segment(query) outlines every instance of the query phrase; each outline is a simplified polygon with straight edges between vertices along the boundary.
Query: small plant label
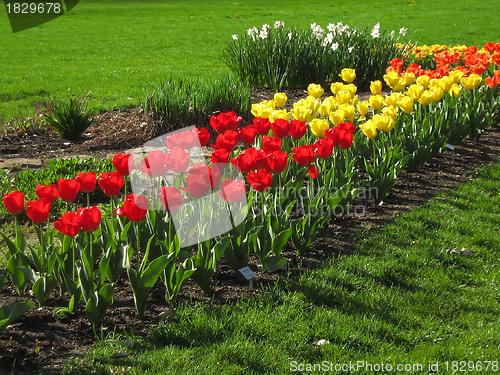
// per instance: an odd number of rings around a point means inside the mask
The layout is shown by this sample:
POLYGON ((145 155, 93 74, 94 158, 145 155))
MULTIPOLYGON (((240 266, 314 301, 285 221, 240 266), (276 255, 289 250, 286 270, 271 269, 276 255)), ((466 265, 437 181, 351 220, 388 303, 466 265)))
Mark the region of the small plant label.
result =
POLYGON ((447 142, 446 146, 448 149, 453 150, 455 149, 455 146, 452 145, 448 143, 447 142))
POLYGON ((248 267, 246 267, 239 269, 240 273, 248 280, 250 280, 256 276, 252 270, 247 266, 248 267))

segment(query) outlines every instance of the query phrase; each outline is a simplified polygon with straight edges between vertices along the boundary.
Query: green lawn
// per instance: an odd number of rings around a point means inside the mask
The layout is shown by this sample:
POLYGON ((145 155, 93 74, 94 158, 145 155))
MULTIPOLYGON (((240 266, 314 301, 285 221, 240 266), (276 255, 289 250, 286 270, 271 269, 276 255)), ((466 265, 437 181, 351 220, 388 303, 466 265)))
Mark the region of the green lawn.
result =
POLYGON ((439 364, 439 373, 457 373, 452 366, 467 369, 468 373, 499 373, 500 307, 498 273, 500 258, 500 163, 479 170, 474 180, 440 196, 368 235, 360 227, 358 240, 351 255, 332 260, 316 271, 303 273, 299 281, 283 283, 249 301, 217 308, 200 305, 182 305, 178 310, 178 321, 167 321, 151 329, 150 338, 131 335, 133 349, 124 346, 125 336, 111 336, 98 344, 85 359, 86 366, 66 367, 67 373, 104 373, 111 368, 118 373, 135 374, 287 374, 300 365, 334 364, 364 363, 358 370, 344 373, 374 374, 366 364, 393 366, 393 371, 377 372, 387 374, 429 374, 429 365, 439 364), (448 247, 469 249, 475 253, 471 256, 446 253, 448 247), (115 352, 127 352, 131 356, 120 360, 108 359, 115 352), (397 364, 412 366, 409 371, 395 372, 397 364), (314 342, 327 339, 331 344, 315 347, 314 342))
POLYGON ((449 1, 414 0, 342 1, 327 2, 314 0, 308 1, 239 1, 235 0, 201 1, 102 1, 82 0, 69 14, 35 28, 12 34, 5 9, 0 5, 0 123, 18 116, 32 114, 32 103, 46 100, 48 96, 86 95, 90 91, 91 107, 99 110, 138 105, 144 100, 149 90, 148 84, 171 74, 182 77, 193 75, 207 77, 216 76, 228 71, 218 57, 233 34, 241 34, 251 27, 282 20, 288 25, 304 28, 315 22, 323 26, 341 21, 352 26, 373 26, 377 21, 388 30, 408 27, 407 37, 422 44, 473 44, 481 46, 488 41, 496 42, 500 31, 500 25, 492 15, 498 11, 498 1, 459 0, 450 5, 449 1))

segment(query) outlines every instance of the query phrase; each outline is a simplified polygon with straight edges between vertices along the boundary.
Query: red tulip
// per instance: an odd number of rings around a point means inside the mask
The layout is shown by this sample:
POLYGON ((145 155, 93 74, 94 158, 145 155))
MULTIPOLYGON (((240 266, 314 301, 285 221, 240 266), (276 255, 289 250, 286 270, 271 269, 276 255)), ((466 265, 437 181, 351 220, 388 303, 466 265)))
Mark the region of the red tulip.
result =
POLYGON ((209 141, 210 137, 210 133, 207 128, 202 128, 200 129, 196 128, 194 129, 193 130, 193 134, 198 137, 200 144, 200 146, 205 146, 209 141))
POLYGON ((76 178, 76 179, 80 184, 80 188, 82 192, 87 193, 93 192, 95 189, 97 181, 96 173, 92 171, 87 173, 81 172, 80 172, 76 178))
POLYGON ((59 190, 58 192, 57 187, 54 183, 53 185, 38 185, 35 190, 36 195, 40 198, 46 198, 49 202, 51 205, 56 199, 58 195, 59 197, 59 190))
POLYGON ((259 148, 257 157, 255 160, 254 165, 252 169, 264 169, 269 172, 273 171, 270 168, 268 161, 268 154, 269 153, 264 150, 260 149, 259 148))
POLYGON ((217 193, 224 201, 231 202, 239 202, 243 201, 246 197, 246 189, 244 181, 240 180, 236 180, 229 178, 222 182, 221 187, 221 191, 217 191, 217 193))
POLYGON ((41 197, 40 199, 33 201, 27 201, 26 212, 30 219, 37 224, 39 224, 48 220, 51 203, 47 198, 41 197))
POLYGON ((281 139, 286 137, 289 133, 289 125, 290 125, 288 121, 283 119, 276 119, 271 125, 271 127, 275 136, 281 139))
POLYGON ((224 133, 219 135, 216 139, 217 148, 220 149, 224 149, 230 152, 234 149, 238 141, 238 134, 236 131, 232 130, 226 130, 224 133))
POLYGON ((287 165, 288 155, 286 152, 282 151, 275 151, 267 155, 267 157, 269 166, 271 170, 277 173, 280 173, 286 169, 287 165))
POLYGON ((24 208, 24 194, 18 191, 15 191, 8 194, 4 192, 3 198, 4 204, 7 210, 12 214, 17 214, 23 212, 24 208))
POLYGON ((351 122, 346 122, 344 123, 339 123, 334 127, 325 131, 326 138, 331 139, 333 142, 334 146, 339 146, 346 149, 352 146, 353 142, 353 136, 356 129, 351 122))
POLYGON ((130 173, 134 168, 134 159, 133 155, 129 154, 123 154, 119 153, 114 156, 112 162, 117 172, 119 172, 122 176, 126 176, 130 174, 130 173))
POLYGON ((253 125, 249 125, 244 128, 240 128, 238 131, 238 136, 241 142, 246 145, 250 145, 254 143, 256 135, 256 131, 254 126, 253 125))
POLYGON ((261 135, 267 135, 271 129, 271 125, 270 121, 266 118, 265 118, 258 117, 254 118, 253 123, 255 127, 257 133, 261 135))
POLYGON ((313 163, 315 159, 315 155, 313 150, 311 146, 309 145, 303 145, 305 146, 295 147, 293 149, 293 159, 299 164, 303 166, 307 166, 312 163, 313 163))
POLYGON ((256 158, 258 154, 257 150, 253 149, 254 148, 249 148, 243 153, 236 156, 231 159, 231 162, 233 165, 238 171, 242 173, 246 173, 253 169, 253 165, 255 161, 255 156, 256 158), (253 151, 248 152, 248 150, 254 150, 255 152, 256 153, 252 156, 253 151))
POLYGON ((319 156, 323 158, 327 158, 331 156, 333 151, 334 144, 332 140, 327 138, 322 138, 318 140, 317 140, 314 145, 314 152, 319 156))
POLYGON ((60 232, 66 235, 73 237, 77 235, 82 227, 81 226, 79 216, 73 212, 66 212, 62 217, 62 218, 54 222, 54 227, 60 232))
POLYGON ((470 67, 470 69, 471 73, 480 75, 486 72, 488 68, 489 67, 479 62, 470 67))
POLYGON ((306 123, 298 120, 291 120, 290 125, 289 132, 291 137, 295 139, 301 139, 305 134, 307 129, 306 127, 306 123))
POLYGON ((169 153, 166 153, 159 150, 154 150, 149 152, 147 157, 143 160, 137 168, 143 173, 148 175, 152 177, 164 176, 170 169, 170 157, 169 153))
POLYGON ((212 127, 217 133, 221 134, 228 130, 234 130, 238 127, 239 123, 242 119, 242 117, 237 115, 235 112, 231 111, 226 113, 221 113, 216 116, 212 116, 210 119, 210 123, 212 127))
POLYGON ((280 138, 276 136, 274 137, 264 136, 262 139, 262 149, 268 153, 281 150, 282 144, 282 142, 280 138))
POLYGON ((222 149, 217 149, 212 152, 211 159, 212 163, 217 164, 227 164, 229 161, 229 153, 226 149, 220 148, 222 149))
POLYGON ((189 166, 190 158, 190 154, 180 147, 176 146, 171 149, 170 156, 170 162, 171 170, 177 173, 184 173, 189 166))
POLYGON ((93 206, 89 208, 80 208, 76 211, 82 228, 86 232, 92 232, 96 231, 99 227, 101 222, 101 212, 97 206, 93 206))
POLYGON ((59 192, 59 196, 63 201, 68 202, 74 202, 80 190, 80 183, 75 179, 67 179, 59 178, 58 183, 59 192))
POLYGON ((314 164, 310 164, 308 167, 308 172, 311 178, 317 178, 318 176, 318 172, 316 166, 314 164))
POLYGON ((125 198, 125 200, 121 208, 116 208, 114 214, 121 216, 125 216, 132 221, 139 222, 143 220, 147 214, 149 203, 145 196, 140 196, 133 194, 128 194, 125 198))
POLYGON ((122 176, 119 172, 115 172, 107 173, 101 172, 99 182, 98 180, 99 185, 107 197, 111 197, 118 196, 120 193, 121 189, 124 184, 124 180, 122 176))
POLYGON ((172 212, 177 211, 180 206, 182 202, 181 197, 181 193, 179 189, 175 187, 162 187, 161 190, 160 200, 163 205, 167 211, 172 212))
POLYGON ((185 150, 193 148, 196 144, 196 138, 194 134, 190 131, 189 130, 185 130, 185 131, 177 133, 179 138, 178 139, 178 145, 185 150))
POLYGON ((260 169, 256 172, 252 171, 248 173, 247 178, 247 182, 256 190, 262 193, 270 187, 272 183, 272 174, 264 169, 260 169))
POLYGON ((175 146, 180 147, 183 149, 189 149, 193 148, 196 144, 197 134, 195 135, 192 131, 186 130, 185 131, 173 133, 166 137, 166 145, 169 150, 172 150, 175 146))
POLYGON ((186 177, 187 188, 179 188, 184 191, 185 191, 195 198, 198 198, 203 196, 211 189, 219 185, 220 179, 220 173, 219 169, 216 164, 211 168, 206 165, 198 164, 195 165, 189 170, 187 178, 186 177))

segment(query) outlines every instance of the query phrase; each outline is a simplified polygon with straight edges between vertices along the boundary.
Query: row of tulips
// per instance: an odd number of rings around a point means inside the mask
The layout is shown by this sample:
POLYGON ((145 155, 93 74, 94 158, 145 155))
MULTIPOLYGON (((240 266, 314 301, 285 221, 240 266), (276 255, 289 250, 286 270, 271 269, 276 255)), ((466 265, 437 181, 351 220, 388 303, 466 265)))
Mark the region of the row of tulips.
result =
MULTIPOLYGON (((399 61, 392 61, 384 80, 393 90, 390 95, 382 96, 382 81, 372 82, 372 94, 366 102, 359 102, 353 83, 356 72, 345 68, 340 75, 345 82, 331 84, 332 96, 321 99, 325 91, 320 85, 310 84, 306 98, 294 103, 291 112, 283 109, 287 99, 285 93, 276 93, 273 99, 253 105, 254 121, 244 127, 240 126, 242 118, 233 112, 221 113, 209 120, 217 135, 209 167, 199 149, 209 143, 210 135, 207 129, 190 128, 160 138, 155 149, 144 154, 141 149, 129 155, 117 154, 113 160, 116 171, 107 173, 82 173, 70 180, 60 179, 56 185, 36 187, 37 200, 24 203, 24 194, 18 191, 4 194, 4 206, 17 218, 25 209, 37 232, 38 246, 30 245, 17 225, 15 239, 3 238, 9 249, 9 260, 6 268, 0 270, 0 283, 10 280, 21 295, 31 285, 33 295, 42 305, 57 286, 61 294, 70 293, 70 304, 57 310, 61 314, 73 313, 82 299, 88 319, 95 327, 111 304, 115 282, 126 272, 139 316, 144 316, 148 294, 160 277, 165 286, 167 302, 172 303, 189 277, 207 293, 211 293, 211 279, 218 271, 218 263, 222 256, 235 272, 248 265, 248 258, 255 253, 258 268, 270 272, 288 267, 288 260, 281 255, 287 244, 292 244, 299 256, 310 248, 320 230, 332 218, 346 211, 360 193, 368 191, 376 202, 385 198, 401 170, 407 165, 416 168, 442 152, 447 142, 458 143, 467 136, 478 137, 485 126, 498 120, 498 87, 483 84, 483 77, 476 74, 467 75, 461 70, 450 70, 440 77, 432 77, 412 68, 405 71, 397 69, 399 61), (57 198, 71 205, 80 193, 91 194, 98 186, 110 199, 110 204, 84 207, 68 212, 50 224, 50 207, 57 198), (362 172, 369 178, 361 181, 362 172)), ((493 80, 500 76, 490 65, 488 73, 493 80)))

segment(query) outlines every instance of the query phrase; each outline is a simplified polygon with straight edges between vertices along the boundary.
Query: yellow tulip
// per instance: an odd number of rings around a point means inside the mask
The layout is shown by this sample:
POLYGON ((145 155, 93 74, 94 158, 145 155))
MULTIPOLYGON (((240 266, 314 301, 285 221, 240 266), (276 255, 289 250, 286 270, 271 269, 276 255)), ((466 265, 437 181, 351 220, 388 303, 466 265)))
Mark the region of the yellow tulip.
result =
POLYGON ((453 84, 448 92, 452 97, 456 99, 460 96, 461 92, 461 85, 460 87, 457 83, 453 84))
POLYGON ((422 94, 424 90, 424 88, 423 87, 416 84, 412 84, 408 89, 407 94, 414 100, 418 100, 422 94))
POLYGON ((365 135, 366 136, 371 139, 375 138, 377 135, 377 129, 375 125, 372 120, 369 120, 364 123, 365 124, 360 124, 359 127, 365 135))
POLYGON ((353 121, 356 116, 356 107, 352 105, 343 105, 341 108, 341 109, 344 113, 344 121, 353 121))
POLYGON ((472 77, 474 80, 475 87, 477 87, 481 84, 482 80, 482 77, 480 75, 476 74, 471 74, 470 77, 472 77))
POLYGON ((337 104, 336 101, 337 100, 333 97, 327 97, 321 104, 318 109, 320 114, 325 117, 330 115, 330 114, 335 108, 337 104))
POLYGON ((343 110, 339 109, 339 110, 332 112, 329 117, 330 121, 334 124, 337 125, 337 124, 345 121, 345 115, 343 110))
POLYGON ((367 101, 362 101, 357 104, 357 109, 360 114, 360 115, 365 116, 368 114, 369 108, 369 102, 367 101))
POLYGON ((392 88, 397 85, 399 84, 400 77, 398 73, 394 71, 390 71, 390 72, 383 76, 384 79, 387 84, 388 85, 392 88))
POLYGON ((325 132, 329 127, 328 121, 325 119, 320 119, 316 118, 309 122, 309 124, 312 132, 316 137, 323 137, 325 136, 325 132))
POLYGON ((414 102, 412 98, 408 96, 405 96, 401 98, 397 103, 400 109, 404 111, 404 112, 408 114, 414 111, 414 102))
POLYGON ((440 79, 441 87, 444 91, 445 92, 449 92, 450 89, 453 84, 453 80, 449 77, 447 76, 445 76, 440 79))
POLYGON ((377 94, 377 95, 370 96, 369 99, 370 106, 375 110, 377 110, 381 108, 384 102, 384 98, 380 95, 377 94))
POLYGON ((350 92, 346 90, 341 90, 343 91, 339 91, 336 95, 336 99, 339 104, 345 104, 350 103, 352 97, 350 92))
POLYGON ((416 85, 417 84, 421 86, 425 88, 423 89, 428 89, 429 85, 429 76, 425 75, 423 76, 419 76, 416 81, 416 85))
POLYGON ((430 90, 433 94, 432 99, 434 102, 439 102, 444 94, 444 90, 440 87, 431 87, 430 90))
POLYGON ((370 90, 373 95, 377 95, 381 93, 382 89, 382 82, 379 80, 375 81, 371 81, 370 88, 370 90))
POLYGON ((441 85, 440 80, 436 78, 431 78, 429 82, 429 86, 430 88, 435 87, 441 87, 441 85))
POLYGON ((450 79, 452 80, 454 84, 456 84, 460 83, 461 79, 462 79, 464 74, 462 71, 458 70, 454 71, 450 71, 449 74, 450 79))
POLYGON ((345 82, 350 83, 356 78, 356 74, 354 69, 344 68, 339 75, 345 82))
POLYGON ((321 104, 321 100, 312 96, 308 96, 304 99, 299 101, 301 104, 307 107, 316 114, 321 104))
POLYGON ((307 90, 308 95, 312 96, 316 98, 320 98, 323 94, 324 93, 324 89, 320 86, 322 85, 315 84, 311 83, 313 84, 309 84, 307 90))
POLYGON ((314 115, 312 111, 308 108, 304 106, 300 105, 295 106, 297 105, 294 104, 294 108, 290 111, 294 119, 301 121, 306 121, 308 122, 314 119, 314 115))
POLYGON ((256 103, 258 104, 252 104, 251 113, 256 117, 269 118, 270 114, 273 112, 273 108, 261 103, 256 103))
POLYGON ((349 92, 350 93, 352 98, 354 97, 357 91, 357 86, 353 84, 349 84, 344 86, 344 90, 349 92))
POLYGON ((397 119, 397 108, 393 106, 387 106, 382 109, 382 114, 395 120, 397 119))
POLYGON ((429 90, 425 90, 422 94, 418 100, 420 104, 426 106, 430 104, 433 100, 433 92, 429 90))
POLYGON ((277 119, 282 119, 288 121, 290 120, 292 113, 286 111, 286 109, 282 109, 280 110, 274 110, 269 116, 269 120, 270 122, 274 122, 277 119))
POLYGON ((393 90, 399 92, 404 90, 406 86, 405 87, 405 82, 404 78, 400 78, 398 82, 393 88, 393 90))
POLYGON ((276 104, 276 107, 280 108, 284 107, 287 101, 287 97, 286 93, 281 92, 279 93, 275 93, 274 96, 274 100, 276 104))
POLYGON ((404 76, 405 85, 408 86, 409 86, 415 82, 416 77, 414 73, 405 73, 404 76))
POLYGON ((341 82, 334 82, 336 83, 332 83, 330 88, 332 93, 335 95, 344 88, 344 84, 341 82))
POLYGON ((473 77, 469 76, 469 77, 462 78, 461 81, 462 86, 466 88, 467 90, 471 90, 475 88, 475 81, 473 77))
POLYGON ((386 105, 390 105, 396 107, 397 107, 397 102, 404 96, 403 94, 398 92, 395 92, 390 95, 385 97, 385 99, 386 105))
POLYGON ((377 114, 373 116, 372 120, 377 129, 377 130, 385 132, 390 132, 394 126, 394 122, 390 117, 383 115, 382 115, 377 114))

